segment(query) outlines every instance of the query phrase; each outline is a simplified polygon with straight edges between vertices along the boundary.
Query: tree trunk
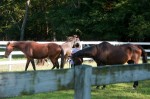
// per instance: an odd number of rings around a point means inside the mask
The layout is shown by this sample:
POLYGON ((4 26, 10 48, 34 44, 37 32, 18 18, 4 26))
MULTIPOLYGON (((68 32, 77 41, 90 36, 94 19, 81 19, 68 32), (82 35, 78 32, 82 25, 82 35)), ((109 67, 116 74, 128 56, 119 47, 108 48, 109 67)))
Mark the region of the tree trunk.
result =
POLYGON ((30 0, 27 0, 26 6, 26 10, 24 18, 21 29, 20 41, 21 40, 25 39, 24 38, 24 34, 25 26, 27 21, 28 11, 30 3, 30 0))

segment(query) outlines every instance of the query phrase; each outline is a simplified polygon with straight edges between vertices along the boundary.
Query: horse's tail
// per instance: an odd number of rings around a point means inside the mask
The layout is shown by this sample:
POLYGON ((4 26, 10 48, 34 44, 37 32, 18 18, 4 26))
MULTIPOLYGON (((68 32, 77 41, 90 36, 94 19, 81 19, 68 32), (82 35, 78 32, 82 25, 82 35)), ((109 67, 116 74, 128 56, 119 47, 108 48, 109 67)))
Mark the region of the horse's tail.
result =
POLYGON ((61 54, 60 52, 61 60, 61 64, 60 68, 63 68, 64 66, 64 51, 61 45, 59 45, 61 49, 61 54))
POLYGON ((44 66, 45 62, 48 62, 47 58, 43 58, 45 59, 36 59, 36 65, 40 66, 38 65, 43 66, 44 66))
POLYGON ((43 60, 45 59, 37 59, 36 61, 36 65, 39 65, 37 66, 42 65, 43 66, 44 65, 44 61, 43 60))
POLYGON ((141 49, 142 53, 142 59, 143 63, 147 63, 147 54, 142 46, 138 45, 138 48, 141 49))

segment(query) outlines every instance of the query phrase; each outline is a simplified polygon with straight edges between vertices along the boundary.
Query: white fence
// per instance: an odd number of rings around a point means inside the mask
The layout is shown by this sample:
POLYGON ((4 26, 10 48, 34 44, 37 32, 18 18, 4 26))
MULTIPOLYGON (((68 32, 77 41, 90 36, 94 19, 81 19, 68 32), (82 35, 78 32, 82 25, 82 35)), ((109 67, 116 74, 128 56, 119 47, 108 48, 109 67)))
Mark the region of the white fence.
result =
MULTIPOLYGON (((20 51, 13 51, 10 55, 8 59, 8 61, 4 61, 0 62, 0 65, 9 65, 9 72, 11 69, 11 65, 14 64, 24 63, 27 61, 25 60, 12 61, 12 56, 15 55, 22 55, 24 54, 20 51)), ((127 44, 127 43, 139 45, 149 46, 149 49, 145 49, 146 52, 149 53, 150 53, 150 42, 123 42, 111 41, 107 41, 114 45, 116 45, 127 44)), ((81 50, 84 46, 85 48, 85 45, 91 45, 92 44, 93 45, 101 43, 103 41, 82 41, 80 42, 81 46, 81 50)), ((8 41, 0 41, 0 47, 1 49, 5 49, 5 47, 8 41)), ((0 52, 0 56, 2 56, 3 58, 4 54, 4 50, 3 52, 0 52)), ((54 43, 61 44, 65 42, 63 42, 56 42, 54 43)), ((37 42, 40 43, 50 43, 48 42, 37 42)), ((84 60, 89 60, 89 58, 84 58, 84 60)), ((150 59, 150 56, 148 56, 148 59, 150 59)))

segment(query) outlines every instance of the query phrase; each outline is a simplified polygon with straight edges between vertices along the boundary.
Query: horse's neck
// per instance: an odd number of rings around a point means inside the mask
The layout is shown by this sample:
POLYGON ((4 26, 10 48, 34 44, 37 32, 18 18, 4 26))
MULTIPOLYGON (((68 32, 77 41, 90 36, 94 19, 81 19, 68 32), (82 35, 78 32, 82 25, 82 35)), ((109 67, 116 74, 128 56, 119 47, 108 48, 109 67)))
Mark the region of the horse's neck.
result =
POLYGON ((65 56, 66 54, 67 53, 71 53, 71 51, 73 46, 70 42, 66 42, 61 45, 64 51, 65 56))
POLYGON ((70 42, 66 42, 62 44, 62 47, 65 48, 69 48, 69 49, 73 47, 73 44, 70 42))
POLYGON ((73 41, 69 42, 65 42, 70 46, 73 47, 74 43, 73 41))
POLYGON ((16 48, 22 51, 24 51, 26 49, 25 46, 26 45, 25 42, 14 42, 13 44, 14 48, 16 48))
POLYGON ((92 58, 97 55, 97 50, 95 46, 94 46, 92 47, 91 47, 81 50, 78 52, 77 52, 79 57, 83 57, 92 58))

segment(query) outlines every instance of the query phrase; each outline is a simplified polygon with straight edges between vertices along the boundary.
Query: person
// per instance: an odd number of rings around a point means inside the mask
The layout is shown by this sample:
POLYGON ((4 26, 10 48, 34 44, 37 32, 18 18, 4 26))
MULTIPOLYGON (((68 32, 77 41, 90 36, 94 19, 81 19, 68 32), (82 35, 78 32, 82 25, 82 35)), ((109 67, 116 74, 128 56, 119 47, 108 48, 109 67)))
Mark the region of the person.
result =
MULTIPOLYGON (((76 43, 73 49, 72 50, 72 51, 71 55, 75 53, 80 50, 82 50, 80 48, 80 44, 78 43, 76 43)), ((72 59, 70 59, 71 68, 72 67, 74 66, 74 63, 72 59)))

